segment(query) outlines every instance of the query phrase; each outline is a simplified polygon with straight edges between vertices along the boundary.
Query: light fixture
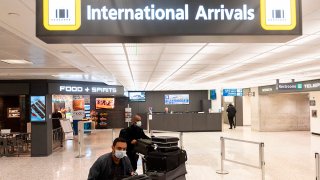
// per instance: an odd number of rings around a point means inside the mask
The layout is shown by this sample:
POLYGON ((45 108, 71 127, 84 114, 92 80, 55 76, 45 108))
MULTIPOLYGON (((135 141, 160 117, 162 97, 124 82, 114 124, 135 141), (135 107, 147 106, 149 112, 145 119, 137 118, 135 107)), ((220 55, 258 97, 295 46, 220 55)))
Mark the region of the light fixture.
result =
POLYGON ((10 64, 34 64, 31 62, 26 60, 20 59, 22 60, 16 59, 7 59, 3 60, 0 61, 10 64))

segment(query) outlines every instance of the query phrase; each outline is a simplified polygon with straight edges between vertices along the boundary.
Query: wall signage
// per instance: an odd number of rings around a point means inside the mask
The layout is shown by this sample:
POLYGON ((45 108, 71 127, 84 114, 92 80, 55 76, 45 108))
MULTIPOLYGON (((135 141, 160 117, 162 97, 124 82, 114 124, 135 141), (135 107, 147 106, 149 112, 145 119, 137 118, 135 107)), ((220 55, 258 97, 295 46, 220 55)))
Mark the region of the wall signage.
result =
POLYGON ((72 84, 67 84, 53 83, 49 83, 49 94, 69 94, 84 95, 82 94, 89 95, 124 95, 124 88, 121 86, 112 86, 104 85, 106 86, 100 85, 92 85, 72 84))
POLYGON ((317 90, 316 89, 320 90, 320 80, 318 81, 308 83, 304 83, 303 85, 305 89, 309 89, 309 90, 313 89, 317 90))
POLYGON ((139 41, 134 38, 140 38, 162 36, 202 36, 225 35, 302 35, 301 20, 301 0, 281 0, 281 4, 276 0, 199 0, 195 1, 189 0, 134 0, 130 1, 124 0, 56 0, 36 0, 36 17, 37 36, 41 39, 48 43, 93 42, 98 40, 91 37, 100 37, 100 42, 126 42, 139 41))
POLYGON ((303 85, 300 81, 299 83, 279 83, 277 86, 277 90, 301 90, 303 89, 303 85))
POLYGON ((259 94, 268 94, 286 92, 284 93, 291 92, 303 92, 316 91, 320 91, 320 80, 313 80, 309 81, 300 82, 288 83, 279 83, 278 85, 274 85, 259 87, 259 94))
POLYGON ((223 89, 223 93, 222 91, 223 96, 243 96, 243 89, 223 89))

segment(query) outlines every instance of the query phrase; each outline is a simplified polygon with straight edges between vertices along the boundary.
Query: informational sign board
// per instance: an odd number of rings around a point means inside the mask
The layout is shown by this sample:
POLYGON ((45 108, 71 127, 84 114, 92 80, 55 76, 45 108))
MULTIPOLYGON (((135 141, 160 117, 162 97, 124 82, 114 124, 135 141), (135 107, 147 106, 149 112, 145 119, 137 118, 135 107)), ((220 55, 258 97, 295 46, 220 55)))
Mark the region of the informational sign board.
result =
POLYGON ((164 39, 176 42, 181 39, 196 36, 246 35, 302 35, 301 8, 301 0, 201 0, 130 0, 48 0, 36 0, 36 36, 48 43, 77 43, 120 42, 142 42, 146 41, 153 42, 160 41, 164 39))
POLYGON ((243 96, 243 89, 223 89, 223 94, 222 92, 223 96, 243 96))

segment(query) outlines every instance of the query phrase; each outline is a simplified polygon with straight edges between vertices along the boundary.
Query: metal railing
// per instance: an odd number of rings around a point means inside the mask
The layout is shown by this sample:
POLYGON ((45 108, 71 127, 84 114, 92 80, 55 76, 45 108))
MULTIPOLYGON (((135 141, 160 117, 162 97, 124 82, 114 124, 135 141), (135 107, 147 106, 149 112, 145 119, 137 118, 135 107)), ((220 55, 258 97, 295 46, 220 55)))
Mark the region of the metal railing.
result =
POLYGON ((64 135, 62 128, 61 127, 59 128, 53 129, 52 132, 52 149, 54 150, 60 147, 63 147, 63 143, 64 135))
POLYGON ((216 171, 216 173, 221 174, 228 174, 229 172, 225 170, 224 169, 224 161, 228 161, 234 163, 242 165, 259 169, 261 169, 261 172, 262 180, 265 180, 265 168, 264 149, 264 143, 262 142, 258 142, 243 140, 236 139, 230 138, 220 137, 221 145, 221 169, 216 171), (258 144, 259 146, 259 164, 258 166, 249 164, 242 162, 237 161, 228 159, 226 159, 225 154, 225 140, 228 140, 241 142, 253 144, 258 144))
POLYGON ((319 153, 315 153, 315 160, 316 170, 315 168, 316 174, 316 180, 320 180, 320 164, 319 153))
POLYGON ((151 129, 150 134, 152 137, 154 133, 179 133, 179 143, 180 141, 179 145, 180 143, 180 148, 183 149, 184 149, 183 142, 183 132, 169 131, 154 130, 152 130, 151 129))

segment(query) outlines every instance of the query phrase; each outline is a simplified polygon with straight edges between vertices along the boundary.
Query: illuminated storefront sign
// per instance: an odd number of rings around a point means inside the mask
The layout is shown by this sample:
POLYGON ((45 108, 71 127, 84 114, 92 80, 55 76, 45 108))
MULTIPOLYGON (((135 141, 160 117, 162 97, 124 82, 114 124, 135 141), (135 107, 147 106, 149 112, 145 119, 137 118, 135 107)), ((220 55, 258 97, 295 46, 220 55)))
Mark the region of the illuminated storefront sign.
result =
POLYGON ((227 35, 302 35, 300 0, 255 0, 199 0, 195 1, 189 0, 134 0, 130 1, 122 0, 113 1, 109 0, 36 0, 37 9, 36 18, 37 36, 46 42, 52 43, 83 42, 94 42, 98 40, 88 37, 100 37, 99 41, 103 42, 126 42, 139 41, 133 38, 140 38, 162 36, 177 37, 227 35))
POLYGON ((124 88, 121 86, 104 86, 96 85, 98 86, 92 85, 68 85, 56 83, 49 83, 49 94, 78 94, 95 95, 93 94, 100 95, 124 95, 124 88))

